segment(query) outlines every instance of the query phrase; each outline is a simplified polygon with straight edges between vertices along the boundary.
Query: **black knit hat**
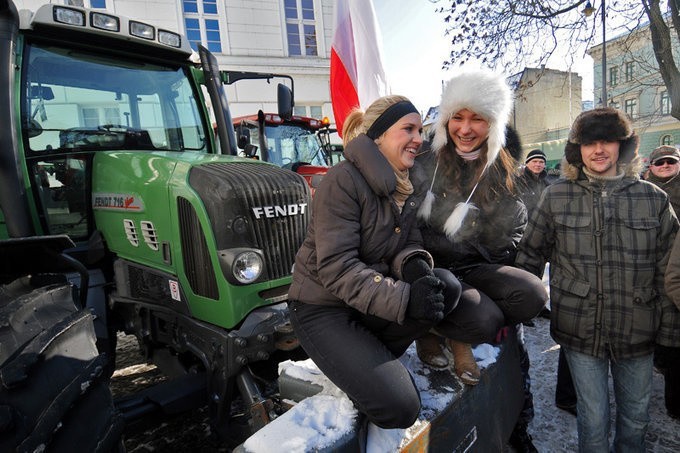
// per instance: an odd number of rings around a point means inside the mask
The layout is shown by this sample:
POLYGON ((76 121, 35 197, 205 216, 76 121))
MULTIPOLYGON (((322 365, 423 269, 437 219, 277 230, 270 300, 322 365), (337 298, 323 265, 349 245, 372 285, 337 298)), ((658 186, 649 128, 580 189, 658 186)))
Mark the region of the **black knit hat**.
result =
POLYGON ((545 162, 547 162, 547 156, 539 149, 533 149, 528 153, 526 158, 525 160, 525 164, 529 163, 531 160, 536 159, 536 158, 541 159, 545 162))
POLYGON ((619 155, 619 163, 629 163, 637 154, 639 138, 633 129, 630 121, 626 115, 618 109, 608 108, 598 108, 583 112, 576 118, 571 128, 565 149, 565 158, 571 165, 582 165, 580 145, 593 143, 597 141, 616 141, 620 142, 619 155))

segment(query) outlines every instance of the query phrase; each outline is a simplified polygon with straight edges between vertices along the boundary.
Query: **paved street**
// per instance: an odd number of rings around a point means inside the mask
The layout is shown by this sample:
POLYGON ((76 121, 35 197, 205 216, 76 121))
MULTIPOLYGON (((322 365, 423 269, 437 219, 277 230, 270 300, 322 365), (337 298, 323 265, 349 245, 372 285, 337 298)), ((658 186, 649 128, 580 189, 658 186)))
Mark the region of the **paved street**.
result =
MULTIPOLYGON (((576 419, 570 414, 555 407, 554 402, 557 362, 559 350, 549 334, 549 320, 539 318, 535 320, 536 327, 524 327, 526 341, 530 356, 531 362, 532 392, 534 396, 535 416, 529 430, 540 453, 567 452, 577 452, 576 419)), ((663 377, 655 371, 653 381, 653 392, 650 412, 651 423, 647 436, 647 448, 649 452, 666 453, 680 453, 680 420, 675 420, 667 416, 663 402, 663 377)))

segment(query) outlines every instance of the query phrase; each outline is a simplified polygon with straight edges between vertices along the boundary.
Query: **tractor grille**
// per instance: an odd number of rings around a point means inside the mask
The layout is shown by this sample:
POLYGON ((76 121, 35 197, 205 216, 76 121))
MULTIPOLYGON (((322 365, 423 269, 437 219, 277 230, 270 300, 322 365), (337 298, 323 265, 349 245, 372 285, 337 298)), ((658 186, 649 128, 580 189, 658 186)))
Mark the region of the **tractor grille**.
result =
POLYGON ((215 275, 203 230, 193 207, 186 198, 178 197, 178 210, 181 240, 183 262, 187 278, 194 293, 206 297, 217 300, 219 296, 215 275))
POLYGON ((213 163, 195 167, 190 171, 190 184, 200 195, 211 221, 218 249, 248 247, 262 250, 265 262, 265 278, 269 280, 289 276, 298 249, 304 239, 311 210, 309 189, 304 179, 295 173, 275 166, 254 162, 213 163))

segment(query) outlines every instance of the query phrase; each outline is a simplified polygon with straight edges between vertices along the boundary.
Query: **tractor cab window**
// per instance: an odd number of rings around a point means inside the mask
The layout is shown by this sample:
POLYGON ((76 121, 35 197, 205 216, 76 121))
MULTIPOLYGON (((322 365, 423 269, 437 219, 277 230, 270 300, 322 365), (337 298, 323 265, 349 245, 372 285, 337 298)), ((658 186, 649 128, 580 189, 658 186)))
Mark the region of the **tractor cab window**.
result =
POLYGON ((28 63, 24 76, 24 92, 22 117, 24 124, 24 135, 29 149, 35 153, 114 150, 145 151, 161 150, 206 152, 206 125, 202 123, 196 98, 189 80, 180 68, 160 66, 141 62, 137 64, 106 57, 47 47, 33 46, 28 49, 28 63))
POLYGON ((321 148, 321 144, 313 130, 308 130, 295 125, 284 125, 265 126, 270 160, 280 166, 289 166, 295 163, 302 162, 314 165, 325 166, 324 158, 321 148))
POLYGON ((34 183, 45 221, 51 234, 67 234, 75 238, 86 237, 88 233, 88 185, 86 177, 87 156, 77 156, 35 161, 32 167, 34 172, 34 183))
POLYGON ((39 44, 28 44, 24 49, 22 79, 22 140, 38 213, 47 234, 65 233, 77 238, 86 238, 91 232, 91 165, 97 154, 104 152, 209 152, 208 126, 199 106, 197 91, 182 67, 171 65, 152 64, 141 60, 120 59, 105 53, 94 53, 39 44))

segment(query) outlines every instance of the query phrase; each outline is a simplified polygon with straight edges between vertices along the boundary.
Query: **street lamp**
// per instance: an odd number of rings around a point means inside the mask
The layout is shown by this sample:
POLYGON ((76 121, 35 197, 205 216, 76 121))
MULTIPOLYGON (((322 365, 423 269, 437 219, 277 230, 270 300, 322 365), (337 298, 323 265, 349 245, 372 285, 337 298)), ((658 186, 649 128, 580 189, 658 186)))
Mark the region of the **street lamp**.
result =
MULTIPOLYGON (((606 48, 606 19, 605 12, 606 8, 605 4, 605 0, 602 0, 601 8, 602 30, 602 58, 601 62, 602 68, 602 78, 601 105, 606 108, 608 104, 607 97, 606 72, 607 69, 606 48)), ((587 17, 590 17, 595 11, 590 1, 588 1, 582 13, 587 17)))

